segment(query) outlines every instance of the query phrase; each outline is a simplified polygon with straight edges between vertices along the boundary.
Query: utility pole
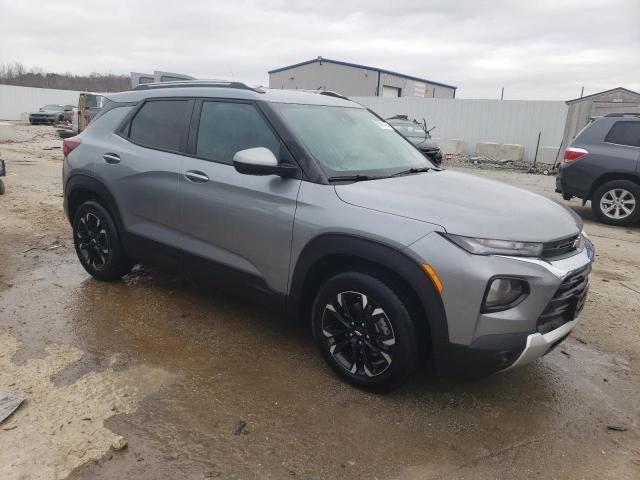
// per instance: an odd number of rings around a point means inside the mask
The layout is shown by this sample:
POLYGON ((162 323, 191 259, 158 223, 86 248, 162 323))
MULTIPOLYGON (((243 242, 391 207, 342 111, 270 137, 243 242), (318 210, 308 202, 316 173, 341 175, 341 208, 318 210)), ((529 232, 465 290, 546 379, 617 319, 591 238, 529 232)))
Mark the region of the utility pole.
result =
POLYGON ((504 87, 502 87, 501 92, 500 100, 503 100, 504 92, 504 87))

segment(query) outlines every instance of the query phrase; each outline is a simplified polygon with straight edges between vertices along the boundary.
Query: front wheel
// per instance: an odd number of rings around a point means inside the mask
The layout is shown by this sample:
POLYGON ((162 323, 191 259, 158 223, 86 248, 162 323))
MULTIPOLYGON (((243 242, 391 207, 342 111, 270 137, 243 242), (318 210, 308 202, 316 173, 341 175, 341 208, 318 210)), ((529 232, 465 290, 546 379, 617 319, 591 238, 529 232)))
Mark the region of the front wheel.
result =
POLYGON ((408 380, 418 370, 419 360, 416 328, 406 305, 390 287, 380 279, 364 273, 349 272, 339 274, 327 280, 318 293, 313 305, 312 322, 315 340, 325 359, 340 376, 356 386, 374 391, 381 392, 392 390, 408 380))
POLYGON ((594 214, 601 222, 616 226, 626 226, 631 225, 640 220, 640 186, 632 181, 626 180, 614 180, 604 184, 597 189, 592 198, 592 209, 594 214))
POLYGON ((126 255, 121 244, 117 229, 109 211, 96 201, 87 201, 78 208, 74 216, 73 227, 74 246, 81 264, 90 275, 99 280, 108 281, 119 279, 131 270, 133 264, 126 255))

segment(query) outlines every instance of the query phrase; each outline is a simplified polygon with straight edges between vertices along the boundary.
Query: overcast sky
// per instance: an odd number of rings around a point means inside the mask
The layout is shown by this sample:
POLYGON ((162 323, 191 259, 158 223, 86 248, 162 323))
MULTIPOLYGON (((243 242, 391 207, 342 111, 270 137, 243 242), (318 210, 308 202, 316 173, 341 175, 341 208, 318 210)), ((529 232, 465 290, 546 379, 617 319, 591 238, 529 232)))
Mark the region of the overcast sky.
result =
POLYGON ((536 99, 565 100, 579 96, 582 85, 586 94, 622 85, 640 92, 640 0, 447 0, 443 1, 335 0, 218 1, 214 0, 111 0, 96 2, 89 0, 0 0, 0 61, 20 62, 28 67, 40 67, 48 71, 77 73, 142 71, 165 70, 190 74, 200 78, 230 78, 268 84, 268 70, 321 56, 393 70, 458 86, 459 98, 497 98, 504 85, 506 99, 536 99))

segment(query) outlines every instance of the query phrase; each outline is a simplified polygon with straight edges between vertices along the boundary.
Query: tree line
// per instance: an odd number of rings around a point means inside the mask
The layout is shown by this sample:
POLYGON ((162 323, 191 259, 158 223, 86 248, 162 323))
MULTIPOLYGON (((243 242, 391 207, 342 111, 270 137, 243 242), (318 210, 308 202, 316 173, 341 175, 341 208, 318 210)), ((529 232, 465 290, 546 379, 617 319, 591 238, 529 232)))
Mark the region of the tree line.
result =
POLYGON ((0 63, 0 84, 31 87, 98 92, 117 92, 130 89, 130 75, 103 74, 95 72, 88 75, 76 75, 69 73, 62 74, 49 72, 37 67, 28 69, 19 62, 0 63))

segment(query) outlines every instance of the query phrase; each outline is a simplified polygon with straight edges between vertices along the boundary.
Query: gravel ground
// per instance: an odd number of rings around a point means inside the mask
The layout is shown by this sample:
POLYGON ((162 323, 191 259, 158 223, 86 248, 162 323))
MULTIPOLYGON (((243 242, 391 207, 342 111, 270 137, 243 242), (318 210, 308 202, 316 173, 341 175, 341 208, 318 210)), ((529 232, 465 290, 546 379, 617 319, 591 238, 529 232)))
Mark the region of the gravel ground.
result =
MULTIPOLYGON (((0 425, 0 479, 192 479, 215 478, 260 479, 494 479, 499 478, 640 479, 640 228, 614 228, 594 223, 589 209, 575 200, 567 203, 582 216, 598 252, 582 322, 566 343, 533 365, 477 380, 433 378, 425 374, 397 392, 381 396, 355 390, 334 377, 316 351, 304 326, 289 324, 270 312, 211 290, 190 279, 143 267, 121 282, 105 284, 89 278, 75 258, 69 226, 62 211, 60 143, 51 127, 19 126, 19 142, 0 145, 0 158, 7 160, 6 195, 0 197, 0 390, 15 390, 27 398, 17 411, 0 425)), ((554 178, 495 169, 465 169, 468 173, 490 177, 561 200, 553 191, 554 178)))

